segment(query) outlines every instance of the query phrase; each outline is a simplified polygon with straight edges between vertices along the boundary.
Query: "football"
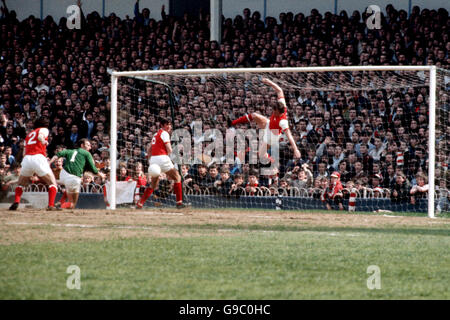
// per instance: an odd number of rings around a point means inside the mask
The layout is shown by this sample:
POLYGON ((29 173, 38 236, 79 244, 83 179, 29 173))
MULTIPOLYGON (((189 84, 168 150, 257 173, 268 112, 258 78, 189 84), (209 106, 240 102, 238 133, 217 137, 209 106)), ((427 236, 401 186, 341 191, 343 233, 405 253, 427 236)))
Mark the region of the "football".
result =
POLYGON ((161 174, 161 170, 160 166, 156 164, 152 164, 152 166, 151 164, 148 171, 151 177, 157 177, 161 174))

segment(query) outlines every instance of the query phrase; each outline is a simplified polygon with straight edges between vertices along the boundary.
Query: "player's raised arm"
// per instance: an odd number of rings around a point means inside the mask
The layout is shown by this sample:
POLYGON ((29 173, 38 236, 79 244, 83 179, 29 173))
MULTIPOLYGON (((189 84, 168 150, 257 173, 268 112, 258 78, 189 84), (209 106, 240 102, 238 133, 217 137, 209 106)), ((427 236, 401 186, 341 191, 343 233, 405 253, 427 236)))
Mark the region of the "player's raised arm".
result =
POLYGON ((301 155, 300 151, 299 151, 294 139, 291 132, 289 128, 288 128, 284 130, 284 132, 286 135, 293 149, 294 154, 294 158, 298 158, 297 159, 301 157, 301 155))
POLYGON ((286 108, 286 104, 283 89, 282 91, 281 87, 274 82, 267 78, 262 78, 261 81, 265 84, 269 85, 270 86, 276 91, 278 99, 278 102, 282 103, 286 108))

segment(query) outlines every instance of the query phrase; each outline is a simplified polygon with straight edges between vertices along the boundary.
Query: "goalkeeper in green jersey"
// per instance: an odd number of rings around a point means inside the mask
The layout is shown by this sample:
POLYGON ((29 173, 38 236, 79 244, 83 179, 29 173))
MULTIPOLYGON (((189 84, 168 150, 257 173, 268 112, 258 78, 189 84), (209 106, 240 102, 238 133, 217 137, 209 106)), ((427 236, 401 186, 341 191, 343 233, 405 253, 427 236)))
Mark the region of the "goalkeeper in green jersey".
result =
MULTIPOLYGON (((60 174, 60 182, 65 185, 67 194, 68 202, 61 201, 61 208, 70 209, 75 208, 79 195, 83 173, 87 170, 99 175, 103 180, 106 176, 96 168, 93 158, 90 152, 91 144, 88 139, 80 139, 80 147, 77 149, 66 149, 59 152, 51 159, 50 163, 61 157, 65 159, 65 162, 60 174)), ((64 194, 63 198, 65 198, 64 194)))

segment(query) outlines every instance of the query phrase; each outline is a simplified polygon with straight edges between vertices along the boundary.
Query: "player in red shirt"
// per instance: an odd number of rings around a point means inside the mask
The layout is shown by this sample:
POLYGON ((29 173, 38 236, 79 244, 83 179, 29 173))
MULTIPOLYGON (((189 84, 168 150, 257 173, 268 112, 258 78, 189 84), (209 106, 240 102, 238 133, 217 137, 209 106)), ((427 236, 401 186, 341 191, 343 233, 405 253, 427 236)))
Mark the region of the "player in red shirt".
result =
POLYGON ((289 128, 289 124, 287 118, 287 107, 283 91, 276 83, 267 78, 261 78, 262 83, 269 85, 276 90, 278 103, 273 109, 270 119, 256 112, 251 114, 247 114, 231 122, 230 125, 234 126, 234 125, 246 123, 250 122, 254 120, 257 124, 258 128, 265 130, 264 139, 264 143, 262 143, 260 150, 260 156, 271 158, 266 151, 271 142, 271 136, 278 136, 285 133, 292 148, 294 153, 294 158, 300 158, 301 155, 294 140, 289 128))
POLYGON ((57 192, 57 183, 54 175, 46 158, 47 154, 46 150, 48 143, 48 138, 49 132, 48 127, 50 122, 48 118, 43 116, 38 119, 34 124, 35 129, 28 134, 25 139, 25 144, 24 157, 21 164, 22 169, 19 177, 18 184, 15 190, 15 198, 14 203, 10 206, 9 210, 17 210, 23 193, 23 188, 27 186, 30 182, 30 178, 36 173, 40 179, 49 186, 48 191, 49 197, 47 210, 60 210, 55 207, 55 199, 57 192))
MULTIPOLYGON (((153 137, 152 142, 146 154, 151 155, 149 163, 150 165, 155 164, 159 165, 161 169, 161 172, 166 173, 169 179, 174 180, 174 189, 176 197, 176 204, 177 208, 183 208, 187 205, 183 203, 182 192, 181 177, 179 173, 175 168, 169 156, 172 150, 170 139, 170 133, 172 129, 172 124, 166 119, 162 119, 160 122, 160 129, 153 137)), ((157 187, 159 182, 159 177, 152 177, 151 180, 150 186, 145 189, 144 193, 136 205, 136 209, 141 209, 146 201, 157 187)))

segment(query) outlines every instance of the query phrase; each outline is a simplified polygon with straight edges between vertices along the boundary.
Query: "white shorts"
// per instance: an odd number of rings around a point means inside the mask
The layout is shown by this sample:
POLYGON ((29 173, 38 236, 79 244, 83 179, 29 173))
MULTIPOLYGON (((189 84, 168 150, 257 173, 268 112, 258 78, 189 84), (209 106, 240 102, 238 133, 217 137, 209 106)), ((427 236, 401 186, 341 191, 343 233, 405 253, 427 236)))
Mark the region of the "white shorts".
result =
POLYGON ((79 193, 80 191, 82 179, 79 177, 68 173, 66 170, 62 169, 60 173, 60 180, 61 184, 64 184, 66 188, 69 193, 79 193))
POLYGON ((174 166, 169 156, 165 155, 161 155, 157 156, 152 156, 149 163, 150 165, 155 164, 159 165, 161 169, 161 172, 165 173, 170 170, 174 168, 174 166))
POLYGON ((264 130, 263 138, 263 142, 269 145, 273 145, 271 140, 273 136, 273 143, 277 143, 278 142, 280 146, 283 146, 287 145, 288 141, 286 134, 282 132, 282 133, 279 134, 273 133, 277 130, 273 129, 274 130, 269 129, 269 123, 268 121, 266 127, 264 130))
POLYGON ((44 176, 48 174, 53 174, 49 164, 45 156, 41 154, 34 155, 26 155, 23 159, 21 165, 21 176, 30 177, 36 174, 40 177, 44 176))
MULTIPOLYGON (((267 121, 266 127, 265 127, 264 131, 263 140, 266 144, 270 145, 272 144, 272 140, 270 139, 273 139, 273 142, 276 143, 280 137, 280 135, 278 135, 272 132, 271 128, 270 130, 269 127, 270 121, 267 121)), ((273 131, 275 131, 274 129, 273 131)))

